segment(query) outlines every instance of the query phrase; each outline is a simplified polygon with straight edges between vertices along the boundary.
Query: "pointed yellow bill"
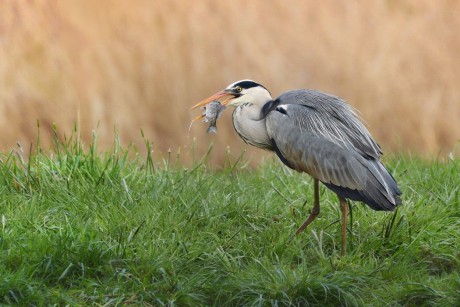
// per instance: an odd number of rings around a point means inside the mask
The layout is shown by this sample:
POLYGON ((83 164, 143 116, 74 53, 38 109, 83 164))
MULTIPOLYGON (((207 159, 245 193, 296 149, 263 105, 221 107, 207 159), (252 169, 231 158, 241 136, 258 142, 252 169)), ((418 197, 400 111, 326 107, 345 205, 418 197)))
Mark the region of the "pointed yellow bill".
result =
POLYGON ((235 98, 235 96, 234 95, 230 93, 225 91, 221 91, 221 92, 215 94, 205 99, 192 107, 191 110, 204 106, 209 103, 215 100, 219 100, 223 106, 227 105, 231 100, 235 98))

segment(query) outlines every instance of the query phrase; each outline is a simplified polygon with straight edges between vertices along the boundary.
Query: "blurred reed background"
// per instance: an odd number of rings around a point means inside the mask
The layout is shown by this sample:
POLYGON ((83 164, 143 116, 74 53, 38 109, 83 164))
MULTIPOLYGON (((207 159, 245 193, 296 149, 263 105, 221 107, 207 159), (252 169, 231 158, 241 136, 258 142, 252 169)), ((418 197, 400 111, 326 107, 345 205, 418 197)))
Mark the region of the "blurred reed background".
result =
MULTIPOLYGON (((50 144, 52 123, 56 123, 61 136, 70 134, 74 125, 78 124, 81 138, 90 143, 92 131, 96 129, 101 147, 111 146, 116 128, 124 144, 134 143, 143 148, 142 129, 158 154, 173 151, 188 152, 195 137, 196 155, 204 153, 211 142, 215 143, 211 161, 219 163, 225 159, 227 144, 235 155, 248 147, 238 138, 230 122, 231 112, 225 112, 218 126, 218 135, 205 135, 206 125, 197 121, 189 134, 189 122, 198 112, 190 112, 190 106, 239 79, 251 78, 265 85, 275 97, 284 91, 300 88, 315 88, 341 96, 360 110, 371 131, 386 153, 397 151, 410 152, 438 158, 446 156, 460 138, 460 12, 460 2, 419 0, 407 1, 320 1, 312 0, 242 1, 190 1, 178 0, 160 1, 88 0, 70 1, 32 0, 26 1, 0 0, 0 147, 2 151, 13 148, 18 140, 24 146, 36 141, 38 118, 41 123, 41 136, 44 147, 50 144)), ((186 162, 191 157, 184 154, 182 158, 186 162)))

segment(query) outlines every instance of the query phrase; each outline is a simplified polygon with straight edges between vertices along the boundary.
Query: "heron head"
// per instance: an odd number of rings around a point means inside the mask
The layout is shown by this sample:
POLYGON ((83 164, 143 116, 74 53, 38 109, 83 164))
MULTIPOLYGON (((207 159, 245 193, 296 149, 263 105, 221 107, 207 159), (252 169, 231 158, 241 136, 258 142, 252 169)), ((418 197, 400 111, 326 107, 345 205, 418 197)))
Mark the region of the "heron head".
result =
POLYGON ((231 84, 226 88, 222 91, 215 94, 193 106, 192 109, 198 108, 207 104, 214 100, 219 100, 222 105, 230 107, 236 107, 245 103, 258 104, 263 104, 272 99, 270 94, 268 90, 263 86, 251 80, 241 80, 231 84))

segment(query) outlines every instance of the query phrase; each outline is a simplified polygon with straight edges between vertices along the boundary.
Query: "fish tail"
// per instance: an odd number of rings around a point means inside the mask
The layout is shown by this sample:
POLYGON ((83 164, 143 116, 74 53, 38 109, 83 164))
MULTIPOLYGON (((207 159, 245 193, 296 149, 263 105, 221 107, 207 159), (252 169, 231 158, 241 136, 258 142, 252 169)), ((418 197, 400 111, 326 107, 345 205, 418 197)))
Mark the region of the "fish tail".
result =
POLYGON ((217 134, 217 127, 213 125, 212 125, 208 127, 207 132, 208 133, 213 133, 217 134))

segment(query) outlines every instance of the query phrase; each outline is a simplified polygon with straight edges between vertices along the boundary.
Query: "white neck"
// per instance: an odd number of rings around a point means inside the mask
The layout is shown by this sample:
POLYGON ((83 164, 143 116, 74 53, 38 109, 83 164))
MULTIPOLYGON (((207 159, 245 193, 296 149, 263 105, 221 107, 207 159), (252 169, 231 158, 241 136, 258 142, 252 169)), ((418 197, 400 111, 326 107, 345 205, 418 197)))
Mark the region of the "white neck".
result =
POLYGON ((239 106, 234 110, 233 115, 233 124, 236 131, 245 142, 249 144, 260 148, 269 150, 273 150, 270 139, 268 135, 265 123, 265 118, 263 117, 261 112, 263 104, 259 105, 247 103, 239 106))
POLYGON ((267 132, 264 115, 261 112, 264 104, 272 100, 270 93, 262 86, 245 89, 241 92, 241 96, 232 100, 228 105, 236 108, 233 113, 233 124, 235 129, 242 139, 247 143, 260 148, 272 150, 271 142, 267 132))

